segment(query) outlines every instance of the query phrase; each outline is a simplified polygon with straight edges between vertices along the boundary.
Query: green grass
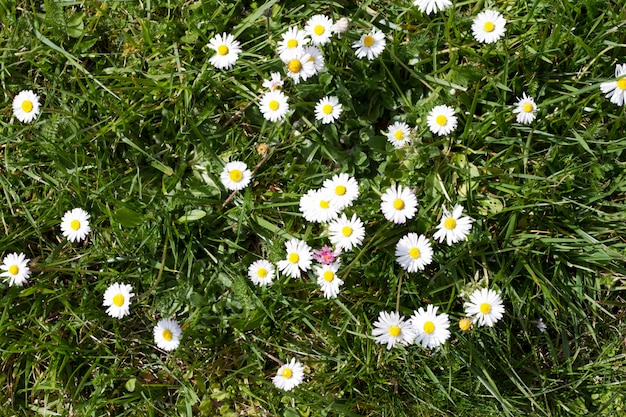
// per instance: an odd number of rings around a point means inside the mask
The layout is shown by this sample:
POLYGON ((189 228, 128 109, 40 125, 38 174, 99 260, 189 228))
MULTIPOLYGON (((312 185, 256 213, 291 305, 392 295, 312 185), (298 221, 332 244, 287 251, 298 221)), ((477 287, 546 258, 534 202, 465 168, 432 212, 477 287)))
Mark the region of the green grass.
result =
POLYGON ((611 79, 624 54, 623 24, 626 11, 614 1, 459 2, 444 12, 424 16, 408 1, 123 1, 90 2, 0 0, 0 77, 3 107, 0 118, 1 253, 25 252, 33 272, 25 287, 2 286, 0 329, 0 415, 123 416, 353 416, 618 415, 623 413, 626 351, 624 347, 626 195, 624 110, 603 97, 598 84, 611 79), (305 222, 297 209, 300 196, 337 172, 348 172, 360 181, 360 197, 354 209, 367 226, 363 246, 342 256, 344 286, 338 299, 325 300, 311 277, 281 278, 270 288, 255 287, 247 277, 247 265, 263 256, 274 263, 284 258, 284 241, 295 235, 317 249, 328 242, 323 227, 305 222), (275 51, 282 32, 318 13, 351 19, 350 31, 323 48, 327 70, 302 84, 284 83, 293 112, 283 124, 266 122, 257 107, 263 79, 284 68, 275 51), (387 350, 370 336, 378 312, 398 310, 406 316, 430 302, 452 316, 452 338, 437 352, 411 346, 387 350), (397 240, 409 231, 433 235, 443 204, 461 203, 475 222, 467 242, 451 246, 436 244, 434 262, 422 273, 406 274, 395 261, 394 250, 397 240), (507 314, 495 327, 459 332, 456 322, 463 316, 463 295, 480 286, 501 289, 507 314), (399 227, 386 221, 380 211, 380 193, 395 181, 414 187, 420 206, 416 218, 399 227), (497 8, 507 19, 507 35, 493 46, 476 44, 470 30, 473 17, 486 8, 497 8), (231 71, 216 71, 209 62, 211 36, 224 32, 235 34, 244 51, 231 71), (79 206, 90 212, 92 231, 85 243, 70 244, 58 229, 63 212, 79 206), (115 281, 134 285, 130 316, 117 320, 106 316, 101 294, 115 281), (218 178, 225 162, 237 159, 257 167, 251 186, 231 197, 218 178), (181 346, 169 355, 155 348, 151 329, 161 317, 175 317, 185 330, 181 346), (278 391, 270 381, 282 361, 296 356, 306 367, 306 382, 291 392, 278 391), (460 122, 453 134, 442 138, 429 133, 425 114, 438 103, 454 107, 460 122), (379 59, 356 60, 351 44, 373 26, 385 32, 388 44, 379 59), (40 94, 43 111, 31 125, 13 118, 10 102, 17 93, 28 88, 40 94), (417 127, 417 144, 395 151, 382 133, 396 119, 417 127), (338 96, 345 110, 335 125, 322 125, 314 118, 314 104, 325 95, 338 96), (540 110, 531 126, 515 124, 511 105, 525 92, 534 97, 540 110), (261 142, 271 146, 266 159, 255 150, 261 142), (535 326, 542 318, 546 333, 535 326))

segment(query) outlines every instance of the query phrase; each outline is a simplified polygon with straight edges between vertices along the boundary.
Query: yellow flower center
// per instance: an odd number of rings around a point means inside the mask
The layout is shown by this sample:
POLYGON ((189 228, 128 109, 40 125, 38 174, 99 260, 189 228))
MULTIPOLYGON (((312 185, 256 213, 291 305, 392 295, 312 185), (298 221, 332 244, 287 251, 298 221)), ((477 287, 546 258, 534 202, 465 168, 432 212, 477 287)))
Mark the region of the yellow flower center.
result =
POLYGON ((401 333, 401 328, 395 325, 391 325, 389 329, 389 335, 391 335, 393 337, 398 337, 401 333))
POLYGON ((444 228, 448 230, 452 230, 455 229, 457 223, 455 219, 451 217, 449 217, 444 221, 444 225, 443 223, 444 228))
POLYGON ((401 210, 404 209, 405 205, 404 201, 402 199, 396 198, 393 203, 393 207, 397 210, 401 210))
POLYGON ((447 117, 444 115, 438 115, 436 118, 436 123, 441 126, 442 126, 446 125, 447 121, 447 117))
POLYGON ((421 252, 420 251, 417 247, 414 247, 409 250, 409 255, 412 259, 416 259, 420 257, 421 252))
POLYGON ((14 275, 18 274, 19 272, 19 267, 16 265, 11 265, 8 269, 9 274, 14 275))
POLYGON ((489 33, 493 31, 495 29, 495 25, 493 22, 489 21, 485 23, 483 29, 484 27, 484 31, 489 33))
POLYGON ((112 301, 115 306, 120 307, 124 304, 125 300, 124 296, 122 294, 118 294, 113 297, 112 301))
POLYGON ((234 169, 229 172, 229 176, 230 180, 234 182, 238 182, 242 180, 243 176, 243 174, 240 170, 234 169))
POLYGON ((328 209, 330 204, 330 201, 328 200, 321 200, 319 206, 320 204, 320 208, 324 209, 328 209))
POLYGON ((225 45, 220 45, 217 49, 217 53, 220 55, 224 56, 224 55, 228 54, 229 50, 229 48, 225 45))
POLYGON ((533 108, 533 105, 530 103, 526 103, 522 106, 522 110, 527 113, 528 113, 532 112, 533 108))
POLYGON ((404 134, 402 130, 397 130, 394 135, 396 140, 402 140, 404 138, 404 134))
POLYGON ((325 104, 322 109, 322 112, 327 115, 330 115, 333 111, 333 106, 330 104, 325 104))
POLYGON ((324 26, 320 25, 316 25, 313 30, 316 35, 320 36, 325 33, 325 29, 324 26))
POLYGON ((164 329, 166 330, 163 330, 162 335, 163 339, 167 341, 171 341, 173 337, 172 331, 168 329, 164 329))
POLYGON ((302 67, 302 63, 297 59, 292 59, 288 64, 288 69, 293 73, 298 73, 301 71, 302 67))
POLYGON ((287 378, 285 379, 289 379, 292 377, 293 373, 291 369, 289 368, 284 368, 281 373, 282 377, 287 378))
POLYGON ((435 328, 435 326, 433 322, 431 321, 427 321, 426 323, 425 321, 423 328, 424 332, 428 334, 432 334, 434 332, 435 328))
POLYGON ((328 270, 326 271, 325 271, 323 275, 323 279, 328 282, 332 282, 333 281, 335 276, 334 272, 328 270))
POLYGON ((265 278, 267 276, 268 272, 265 268, 259 268, 257 272, 257 275, 261 278, 265 278))
POLYGON ((32 111, 34 106, 33 107, 33 103, 29 100, 25 100, 21 103, 21 107, 24 112, 28 113, 32 111))
POLYGON ((298 45, 298 41, 295 39, 289 39, 287 42, 287 47, 291 49, 296 48, 298 45))
POLYGON ((617 87, 622 90, 626 90, 626 77, 622 78, 620 78, 617 82, 617 87))
POLYGON ((370 35, 366 35, 363 39, 363 45, 366 47, 370 47, 375 43, 375 39, 371 36, 370 35))
POLYGON ((72 220, 70 224, 70 228, 75 231, 77 231, 81 226, 80 221, 75 219, 73 220, 72 220))
POLYGON ((273 111, 274 111, 278 110, 280 105, 278 101, 276 100, 271 100, 268 104, 269 109, 273 111))
POLYGON ((342 228, 342 232, 343 236, 348 237, 352 235, 353 231, 353 229, 349 226, 345 226, 342 228))
POLYGON ((463 318, 459 320, 459 326, 460 330, 465 331, 469 330, 471 326, 471 320, 467 318, 463 318))
POLYGON ((482 303, 479 308, 481 313, 484 314, 489 314, 491 310, 491 305, 488 303, 482 303))
POLYGON ((343 195, 345 194, 347 190, 346 187, 342 185, 337 185, 335 189, 335 194, 338 195, 343 195))
POLYGON ((289 253, 288 261, 293 264, 295 264, 299 262, 299 255, 296 253, 291 253, 290 255, 289 253))

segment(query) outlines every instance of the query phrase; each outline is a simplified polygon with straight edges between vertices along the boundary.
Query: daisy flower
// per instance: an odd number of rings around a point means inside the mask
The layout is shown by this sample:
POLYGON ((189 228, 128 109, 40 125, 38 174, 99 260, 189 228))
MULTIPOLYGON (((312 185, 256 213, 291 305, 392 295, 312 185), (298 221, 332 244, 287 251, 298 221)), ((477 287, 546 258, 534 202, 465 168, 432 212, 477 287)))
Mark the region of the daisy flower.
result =
POLYGON ((322 223, 326 223, 336 218, 341 210, 337 202, 333 200, 332 195, 327 191, 323 189, 312 189, 301 197, 299 205, 300 210, 306 220, 310 222, 322 223))
POLYGON ((341 279, 337 277, 337 272, 340 266, 339 261, 332 264, 323 265, 314 267, 314 271, 317 278, 317 282, 324 294, 324 297, 328 299, 337 297, 339 293, 339 287, 344 283, 341 279))
POLYGON ((529 124, 535 119, 535 112, 537 108, 533 98, 523 93, 523 97, 517 101, 515 109, 513 111, 514 114, 518 114, 516 119, 518 123, 529 124))
POLYGON ((293 79, 295 84, 299 84, 300 80, 305 80, 316 74, 315 63, 310 54, 306 53, 302 50, 295 50, 288 53, 285 53, 283 57, 283 61, 286 65, 287 69, 287 76, 293 79))
POLYGON ((286 259, 278 262, 278 269, 290 277, 295 278, 301 277, 301 271, 306 271, 310 268, 312 255, 311 249, 307 243, 301 240, 295 238, 285 242, 285 244, 287 255, 286 259))
POLYGON ((182 329, 176 321, 172 319, 161 319, 153 329, 154 339, 156 345, 161 349, 168 351, 174 350, 180 345, 180 337, 182 333, 182 329))
POLYGON ((120 319, 129 314, 130 298, 136 295, 130 291, 132 291, 132 285, 114 283, 105 291, 104 296, 103 306, 108 307, 106 312, 109 316, 120 319))
POLYGON ((387 344, 388 351, 398 343, 405 345, 412 343, 415 337, 415 333, 413 328, 409 322, 397 312, 393 312, 389 313, 385 312, 380 312, 377 320, 373 325, 372 335, 375 337, 375 341, 380 344, 387 344))
POLYGON ((417 210, 418 203, 416 197, 410 189, 401 185, 397 185, 387 189, 381 198, 381 210, 387 220, 398 224, 402 224, 414 217, 417 210))
POLYGON ((281 74, 277 72, 272 72, 270 75, 270 79, 265 79, 262 84, 263 87, 266 88, 271 91, 280 90, 284 84, 282 80, 281 74))
POLYGON ((63 236, 71 242, 80 241, 84 240, 90 231, 89 220, 90 216, 87 212, 80 208, 74 208, 63 215, 61 222, 61 226, 60 226, 63 236))
POLYGON ((428 305, 425 311, 421 306, 418 311, 414 311, 414 315, 410 319, 416 334, 415 344, 420 343, 425 348, 436 348, 443 344, 450 336, 449 326, 450 326, 448 315, 444 313, 437 315, 438 306, 428 305))
POLYGON ((499 40, 506 33, 506 21, 500 13, 494 10, 485 10, 477 15, 472 25, 472 30, 474 38, 479 42, 484 43, 493 43, 499 40))
POLYGON ((615 75, 616 80, 612 81, 606 82, 601 83, 600 87, 602 92, 606 94, 606 98, 609 98, 611 102, 617 105, 621 106, 626 105, 626 64, 616 64, 615 75))
POLYGON ((472 325, 472 321, 468 318, 466 317, 464 317, 460 319, 458 323, 459 329, 464 332, 469 330, 470 329, 472 325))
POLYGON ((261 98, 259 106, 264 118, 272 122, 284 119, 289 109, 287 98, 283 92, 278 90, 266 92, 261 98))
POLYGON ((351 219, 348 219, 344 213, 336 220, 330 222, 328 228, 330 236, 329 238, 338 250, 350 250, 354 247, 361 245, 365 234, 365 231, 363 223, 354 213, 351 219))
POLYGON ((304 53, 310 55, 309 59, 314 65, 315 73, 319 72, 324 68, 325 64, 324 58, 322 52, 318 47, 314 46, 308 46, 302 49, 304 53))
POLYGON ((16 118, 21 122, 28 123, 34 120, 40 111, 39 96, 31 90, 23 90, 14 97, 12 104, 13 112, 16 118))
POLYGON ((415 233, 409 233, 400 239, 396 246, 395 253, 397 262, 408 272, 415 272, 419 270, 424 270, 425 266, 432 262, 433 251, 429 240, 423 235, 418 235, 415 233))
POLYGON ((457 118, 452 107, 445 105, 440 105, 433 108, 427 117, 427 123, 432 133, 440 136, 449 134, 457 127, 457 118))
POLYGON ((329 265, 334 263, 339 253, 332 250, 325 244, 320 250, 315 250, 312 255, 314 259, 324 265, 329 265))
POLYGON ((443 215, 435 233, 432 237, 441 243, 445 239, 448 246, 463 240, 465 239, 471 230, 473 219, 467 216, 461 217, 463 206, 456 204, 451 214, 444 205, 443 207, 443 215))
POLYGON ((228 69, 234 65, 238 58, 239 53, 241 53, 240 43, 234 39, 232 34, 223 33, 222 35, 215 35, 209 42, 208 47, 216 51, 215 55, 208 60, 216 69, 228 69))
POLYGON ((502 318, 505 310, 501 297, 496 291, 485 288, 474 290, 474 292, 470 295, 470 301, 464 303, 465 312, 467 316, 472 317, 472 321, 478 323, 478 326, 487 326, 491 327, 502 318))
POLYGON ((248 270, 248 275, 252 282, 257 285, 261 286, 270 285, 272 282, 275 275, 275 270, 273 264, 266 260, 258 260, 249 265, 248 270))
POLYGON ((315 116, 317 120, 321 120, 323 124, 333 123, 334 121, 338 119, 342 112, 343 111, 342 106, 337 98, 332 96, 326 96, 318 101, 315 108, 315 116))
POLYGON ((220 179, 226 188, 233 191, 238 191, 248 186, 251 180, 252 175, 246 164, 240 161, 234 161, 227 163, 220 175, 220 179))
POLYGON ((333 33, 333 21, 325 15, 318 15, 320 14, 312 16, 307 22, 304 29, 306 33, 310 36, 311 40, 314 45, 322 45, 328 43, 333 33))
POLYGON ((278 51, 279 55, 283 60, 283 55, 290 53, 297 50, 300 50, 310 42, 306 32, 294 26, 289 28, 286 32, 281 35, 282 37, 281 41, 278 42, 278 51))
POLYGON ((3 259, 3 263, 0 267, 0 270, 4 271, 0 275, 8 279, 9 286, 21 286, 25 284, 30 276, 31 272, 28 266, 29 259, 27 259, 25 253, 10 253, 3 259))
POLYGON ((363 58, 367 56, 368 60, 372 60, 381 54, 386 45, 386 42, 384 33, 378 30, 374 29, 368 34, 362 35, 359 41, 353 43, 352 47, 356 50, 355 53, 358 58, 363 58))
POLYGON ((395 122, 389 126, 388 130, 385 134, 389 142, 396 148, 400 148, 407 144, 411 141, 410 133, 410 129, 407 123, 401 122, 395 122))
POLYGON ((328 191, 332 199, 336 201, 340 209, 343 209, 352 205, 354 201, 358 198, 359 192, 359 186, 357 181, 352 177, 345 173, 335 174, 331 179, 326 179, 323 184, 323 189, 328 191))
POLYGON ((273 384, 278 388, 287 391, 291 391, 295 387, 303 382, 304 378, 304 368, 302 364, 294 358, 291 361, 285 364, 278 369, 277 374, 273 378, 273 384))
POLYGON ((423 13, 429 14, 440 11, 444 10, 453 4, 450 0, 414 0, 413 4, 417 6, 419 10, 423 13))

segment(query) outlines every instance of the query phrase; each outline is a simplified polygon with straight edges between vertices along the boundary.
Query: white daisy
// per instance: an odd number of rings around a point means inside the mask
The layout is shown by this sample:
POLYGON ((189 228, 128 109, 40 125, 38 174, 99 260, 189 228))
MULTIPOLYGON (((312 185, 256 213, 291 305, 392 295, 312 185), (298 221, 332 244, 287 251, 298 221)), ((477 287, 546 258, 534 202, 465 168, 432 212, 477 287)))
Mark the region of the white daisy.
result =
POLYGON ((292 51, 300 50, 310 42, 306 32, 294 26, 289 28, 286 32, 281 35, 282 37, 281 41, 278 42, 278 50, 279 56, 283 59, 283 54, 294 52, 292 51))
POLYGON ((505 310, 501 297, 496 291, 485 288, 474 290, 474 292, 470 295, 470 301, 464 303, 465 312, 467 316, 472 317, 472 321, 480 326, 487 326, 491 327, 502 318, 505 310))
POLYGON ((60 226, 63 236, 71 242, 80 241, 84 240, 90 231, 89 220, 90 216, 87 212, 80 208, 74 208, 63 215, 61 222, 61 226, 60 226))
POLYGON ((258 260, 249 265, 248 270, 248 275, 252 282, 257 285, 262 286, 268 285, 272 284, 273 279, 275 275, 275 270, 273 264, 266 260, 258 260))
POLYGON ((339 205, 330 193, 324 189, 312 189, 301 197, 299 205, 300 210, 306 220, 310 222, 322 223, 326 223, 331 220, 336 219, 341 209, 339 205))
POLYGON ((467 216, 461 217, 463 206, 456 204, 451 214, 444 205, 443 207, 443 214, 441 220, 433 237, 441 243, 445 239, 449 246, 465 239, 471 230, 473 219, 467 216))
POLYGON ((241 53, 240 42, 235 40, 232 34, 222 33, 224 34, 214 36, 209 42, 208 47, 216 51, 216 54, 209 59, 209 61, 216 69, 228 69, 234 65, 238 58, 238 54, 241 53))
POLYGON ((263 87, 266 88, 271 91, 280 90, 284 84, 282 80, 281 74, 277 72, 272 72, 270 75, 270 79, 265 79, 262 84, 263 87))
POLYGON ((336 263, 317 266, 314 267, 314 273, 317 278, 317 282, 323 292, 325 297, 328 299, 337 297, 339 293, 339 287, 344 283, 341 279, 337 277, 337 272, 340 266, 340 262, 334 262, 336 263))
POLYGON ((305 80, 316 74, 315 63, 310 54, 306 53, 302 50, 294 50, 284 54, 283 61, 286 65, 287 69, 287 76, 293 79, 295 84, 298 84, 301 80, 305 80))
POLYGON ((419 270, 424 270, 425 266, 432 262, 433 251, 429 240, 423 235, 418 235, 415 233, 409 233, 401 238, 397 244, 395 252, 397 262, 408 272, 415 272, 419 270))
POLYGON ((322 52, 318 47, 314 46, 308 46, 302 49, 304 53, 310 55, 309 60, 314 63, 315 73, 319 73, 325 66, 324 56, 323 56, 322 52))
POLYGON ((333 123, 334 121, 338 119, 342 112, 343 111, 342 106, 337 98, 332 96, 326 96, 318 101, 315 108, 315 116, 317 120, 321 120, 323 124, 333 123))
POLYGON ((331 196, 331 199, 335 200, 340 210, 352 205, 354 201, 358 198, 359 192, 359 186, 357 181, 346 173, 335 174, 331 179, 325 179, 322 188, 328 191, 331 196))
POLYGON ((602 92, 606 94, 606 98, 609 98, 611 102, 620 106, 626 105, 626 64, 617 64, 615 71, 615 80, 601 83, 600 87, 602 92))
POLYGON ((248 186, 252 178, 252 174, 245 163, 240 161, 233 161, 226 164, 220 175, 220 178, 225 187, 230 190, 235 191, 241 190, 248 186))
POLYGON ((386 41, 384 33, 376 29, 372 29, 371 33, 362 35, 359 41, 353 43, 352 47, 357 50, 355 51, 357 58, 362 58, 366 57, 370 60, 372 60, 381 54, 386 45, 386 41))
POLYGON ((273 384, 278 388, 287 391, 291 391, 295 387, 303 382, 304 378, 304 368, 302 364, 294 358, 292 360, 279 368, 276 374, 273 378, 273 384))
POLYGON ((322 45, 328 43, 333 33, 333 21, 326 16, 317 14, 310 18, 307 22, 304 29, 306 33, 310 36, 311 40, 314 45, 322 45))
POLYGON ((277 263, 279 270, 286 274, 288 277, 297 278, 301 276, 301 271, 306 271, 310 268, 312 261, 312 250, 306 242, 295 238, 285 242, 285 244, 287 255, 285 260, 282 260, 277 263))
POLYGON ((363 223, 354 213, 349 220, 343 212, 339 218, 330 222, 328 226, 329 236, 330 241, 335 245, 336 249, 341 250, 350 250, 354 247, 361 245, 362 242, 365 235, 365 231, 363 223))
POLYGON ((381 198, 381 210, 387 220, 391 221, 397 224, 402 224, 414 217, 417 211, 417 207, 418 203, 416 197, 410 189, 401 185, 392 186, 385 191, 381 198))
POLYGON ((425 311, 421 306, 418 311, 414 311, 414 315, 410 319, 416 334, 415 344, 420 343, 425 348, 436 348, 443 344, 450 336, 449 328, 450 324, 448 314, 443 313, 439 315, 436 314, 438 307, 432 305, 428 305, 425 311))
POLYGON ((260 100, 259 106, 264 118, 272 122, 284 119, 289 109, 287 97, 282 91, 276 90, 274 91, 269 91, 262 96, 260 100))
POLYGON ((7 278, 9 286, 21 286, 25 284, 29 278, 31 272, 28 266, 29 259, 27 259, 25 253, 10 253, 3 259, 3 263, 0 267, 0 270, 5 271, 0 274, 0 276, 7 278))
POLYGON ((387 128, 389 129, 385 134, 389 142, 396 148, 401 148, 405 145, 411 143, 410 129, 407 123, 401 122, 395 122, 387 128))
POLYGON ((103 306, 108 307, 106 312, 109 316, 120 319, 129 314, 130 298, 135 295, 132 291, 132 285, 114 283, 105 291, 104 296, 103 306))
POLYGON ((176 349, 180 343, 180 337, 182 333, 182 329, 176 321, 172 319, 162 319, 153 327, 154 340, 157 347, 166 351, 171 351, 176 349))
POLYGON ((484 43, 493 43, 499 40, 506 33, 506 21, 500 13, 494 10, 485 10, 477 15, 472 25, 472 30, 474 38, 479 42, 484 43))
POLYGON ((457 118, 452 107, 445 105, 440 105, 433 108, 427 117, 427 123, 432 133, 440 136, 449 134, 457 127, 457 118))
POLYGON ((414 0, 413 4, 417 6, 419 10, 423 13, 429 14, 440 11, 444 10, 453 4, 450 0, 414 0))
POLYGON ((515 109, 513 111, 514 114, 518 114, 516 119, 518 123, 529 124, 535 119, 535 112, 537 108, 533 98, 529 96, 524 92, 522 98, 517 101, 515 109))
POLYGON ((380 344, 387 344, 388 351, 398 343, 405 345, 412 343, 415 337, 415 333, 413 328, 409 322, 397 312, 393 312, 389 313, 385 312, 380 312, 377 321, 373 323, 374 328, 371 333, 375 337, 375 341, 380 344))
POLYGON ((40 111, 39 96, 30 90, 23 90, 14 97, 12 104, 13 112, 16 118, 21 122, 28 123, 34 120, 40 111))

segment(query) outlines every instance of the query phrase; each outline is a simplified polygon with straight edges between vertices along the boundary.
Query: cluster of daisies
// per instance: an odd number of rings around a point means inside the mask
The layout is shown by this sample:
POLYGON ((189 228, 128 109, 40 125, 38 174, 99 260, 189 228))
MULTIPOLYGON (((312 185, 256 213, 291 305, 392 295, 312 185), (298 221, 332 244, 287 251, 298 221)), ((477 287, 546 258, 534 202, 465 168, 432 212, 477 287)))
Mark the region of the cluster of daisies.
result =
MULTIPOLYGON (((130 301, 134 295, 132 285, 120 283, 114 283, 108 287, 103 296, 103 305, 106 309, 106 313, 113 318, 121 319, 130 313, 130 301)), ((91 230, 89 220, 91 215, 81 208, 75 208, 66 212, 62 217, 60 227, 62 235, 70 242, 80 242, 86 239, 91 230)), ((23 286, 28 280, 31 274, 29 260, 24 253, 10 253, 4 257, 0 270, 0 277, 4 277, 7 281, 9 286, 23 286)), ((167 351, 174 350, 179 346, 182 329, 174 319, 162 319, 155 325, 153 330, 155 343, 160 348, 167 351)))

